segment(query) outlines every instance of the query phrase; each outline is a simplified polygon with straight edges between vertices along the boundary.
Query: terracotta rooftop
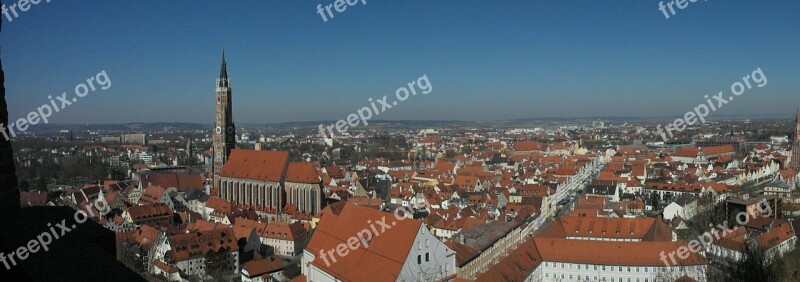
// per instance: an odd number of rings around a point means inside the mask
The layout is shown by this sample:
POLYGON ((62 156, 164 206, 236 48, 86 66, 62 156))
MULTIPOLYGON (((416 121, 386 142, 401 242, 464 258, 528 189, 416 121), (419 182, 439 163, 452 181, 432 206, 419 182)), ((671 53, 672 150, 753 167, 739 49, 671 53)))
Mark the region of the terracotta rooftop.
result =
POLYGON ((253 278, 283 270, 285 267, 283 261, 272 256, 264 259, 252 261, 245 263, 242 267, 243 270, 247 271, 249 277, 253 278))
POLYGON ((481 282, 508 281, 525 281, 536 268, 541 264, 542 260, 533 238, 530 237, 520 244, 505 257, 501 259, 498 263, 492 266, 485 272, 478 275, 475 281, 481 282))
POLYGON ((420 232, 422 222, 414 220, 396 220, 394 215, 365 207, 358 206, 347 203, 341 204, 337 203, 324 208, 322 217, 306 249, 318 256, 312 263, 318 267, 344 281, 393 281, 397 279, 418 232, 420 232), (327 266, 318 254, 322 250, 334 250, 338 244, 347 244, 346 239, 357 235, 359 231, 370 228, 370 224, 383 219, 393 227, 369 240, 367 249, 362 245, 344 257, 337 257, 337 261, 327 266), (371 272, 363 271, 367 269, 382 269, 382 271, 371 272))
POLYGON ((285 181, 288 182, 298 183, 319 184, 321 180, 314 165, 310 163, 290 162, 287 169, 285 181))
POLYGON ((288 152, 284 151, 266 151, 244 150, 235 149, 231 151, 227 164, 224 165, 220 175, 226 177, 248 179, 275 182, 281 181, 285 173, 289 158, 288 152))
MULTIPOLYGON (((663 251, 667 253, 676 252, 679 247, 688 246, 688 242, 627 242, 584 240, 574 240, 551 238, 535 237, 535 242, 543 261, 622 266, 654 266, 661 267, 665 265, 659 254, 663 251)), ((707 264, 707 259, 697 253, 690 253, 688 258, 678 261, 676 265, 682 265, 686 266, 707 264)), ((676 256, 676 260, 681 259, 676 256)))

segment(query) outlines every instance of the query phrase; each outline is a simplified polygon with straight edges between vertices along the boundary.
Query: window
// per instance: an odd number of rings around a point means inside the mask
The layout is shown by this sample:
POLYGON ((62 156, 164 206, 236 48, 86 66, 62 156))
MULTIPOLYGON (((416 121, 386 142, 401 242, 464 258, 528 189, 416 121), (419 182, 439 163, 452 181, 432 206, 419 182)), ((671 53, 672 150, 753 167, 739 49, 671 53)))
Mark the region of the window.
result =
POLYGON ((594 265, 594 270, 597 270, 597 265, 594 265))
POLYGON ((418 260, 417 258, 418 264, 420 264, 422 263, 422 256, 420 255, 418 255, 418 260))
POLYGON ((631 272, 631 267, 627 267, 627 272, 631 272))
POLYGON ((425 262, 429 262, 429 254, 430 253, 426 252, 425 257, 425 262))

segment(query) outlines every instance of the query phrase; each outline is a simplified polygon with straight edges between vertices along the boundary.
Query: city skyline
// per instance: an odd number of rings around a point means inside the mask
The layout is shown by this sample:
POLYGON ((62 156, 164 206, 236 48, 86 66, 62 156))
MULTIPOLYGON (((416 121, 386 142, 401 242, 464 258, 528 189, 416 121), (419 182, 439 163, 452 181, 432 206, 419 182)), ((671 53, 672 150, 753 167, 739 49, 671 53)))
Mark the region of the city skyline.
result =
POLYGON ((282 282, 397 281, 612 281, 645 282, 800 281, 800 97, 794 84, 800 80, 799 2, 678 0, 628 1, 384 1, 379 0, 158 2, 0 0, 0 177, 0 277, 10 281, 278 281, 282 282))
MULTIPOLYGON (((421 3, 412 8, 377 2, 356 6, 323 22, 314 3, 270 3, 253 6, 205 4, 182 8, 186 16, 176 12, 178 4, 167 4, 137 28, 128 26, 137 13, 111 14, 112 4, 56 3, 36 7, 8 23, 3 37, 9 38, 2 54, 9 71, 8 96, 11 119, 19 118, 47 100, 47 96, 69 90, 80 77, 104 69, 118 81, 110 91, 81 101, 51 120, 53 124, 143 123, 162 122, 213 123, 213 79, 222 49, 227 49, 234 103, 239 105, 233 119, 242 124, 261 124, 334 120, 353 111, 353 106, 390 93, 404 81, 426 73, 437 86, 435 94, 403 104, 375 120, 439 120, 484 121, 537 118, 649 117, 677 117, 689 107, 703 101, 703 96, 716 94, 756 67, 761 67, 773 83, 746 96, 710 117, 750 115, 789 115, 800 103, 789 83, 798 80, 796 48, 800 39, 780 31, 798 24, 792 14, 800 5, 786 2, 774 5, 701 3, 664 19, 657 6, 647 2, 623 5, 551 3, 493 6, 489 4, 461 5, 421 3), (450 29, 467 17, 482 23, 471 28, 450 29), (220 12, 239 16, 202 21, 220 12), (121 20, 98 25, 94 22, 114 16, 121 20), (65 42, 55 49, 41 40, 65 42), (92 42, 81 38, 100 35, 104 40, 92 42), (571 11, 565 16, 553 16, 554 11, 571 11), (459 17, 446 16, 448 11, 462 13, 459 17), (268 16, 248 17, 257 12, 268 16), (245 32, 240 26, 254 27, 245 32)), ((135 10, 147 9, 146 5, 121 4, 135 10)))

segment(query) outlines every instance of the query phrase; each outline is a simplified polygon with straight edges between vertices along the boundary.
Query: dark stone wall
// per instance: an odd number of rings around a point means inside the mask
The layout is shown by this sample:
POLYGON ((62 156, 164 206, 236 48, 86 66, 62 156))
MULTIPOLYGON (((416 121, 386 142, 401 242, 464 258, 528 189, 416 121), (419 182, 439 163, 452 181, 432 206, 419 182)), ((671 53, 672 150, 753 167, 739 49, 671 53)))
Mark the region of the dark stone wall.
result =
MULTIPOLYGON (((0 210, 4 210, 15 209, 19 207, 19 192, 17 188, 17 181, 15 173, 14 161, 11 143, 10 140, 6 140, 0 133, 0 210)), ((4 73, 2 69, 2 59, 0 56, 0 124, 8 125, 8 108, 5 98, 4 77, 4 73)), ((0 31, 2 31, 2 26, 3 20, 0 20, 0 31)))

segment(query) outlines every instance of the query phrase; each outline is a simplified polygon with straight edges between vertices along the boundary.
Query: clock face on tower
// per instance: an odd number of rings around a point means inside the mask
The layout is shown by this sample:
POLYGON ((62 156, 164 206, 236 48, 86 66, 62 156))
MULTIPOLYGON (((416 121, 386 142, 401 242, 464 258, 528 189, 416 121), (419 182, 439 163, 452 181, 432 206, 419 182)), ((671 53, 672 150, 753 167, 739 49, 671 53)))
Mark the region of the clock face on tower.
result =
POLYGON ((219 126, 217 126, 215 130, 217 131, 215 132, 219 134, 222 133, 222 128, 219 126))
POLYGON ((227 129, 227 133, 233 133, 233 128, 232 126, 228 126, 227 129))

